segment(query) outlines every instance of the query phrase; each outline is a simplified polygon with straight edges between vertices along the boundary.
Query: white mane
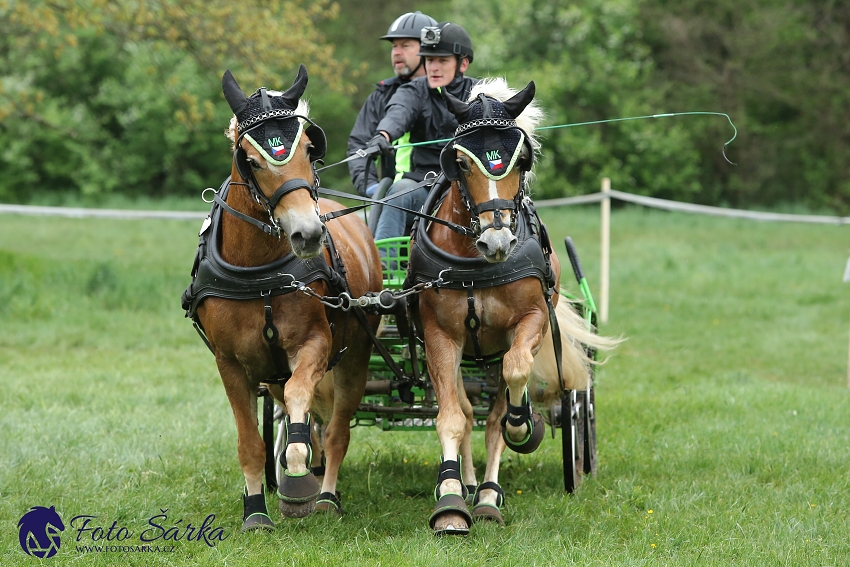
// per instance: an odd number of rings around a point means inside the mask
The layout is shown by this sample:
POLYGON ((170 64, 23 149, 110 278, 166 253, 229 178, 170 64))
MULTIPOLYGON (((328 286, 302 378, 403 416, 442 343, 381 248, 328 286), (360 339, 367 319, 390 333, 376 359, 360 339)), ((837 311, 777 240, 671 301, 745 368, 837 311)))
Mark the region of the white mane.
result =
MULTIPOLYGON (((235 149, 235 144, 237 137, 237 120, 235 115, 232 116, 228 127, 224 131, 225 136, 231 141, 231 151, 235 149)), ((301 99, 298 104, 296 110, 297 115, 305 117, 309 117, 309 104, 307 100, 301 99)), ((278 96, 284 93, 278 91, 266 91, 271 96, 278 96)), ((299 118, 300 122, 304 123, 304 118, 299 118)))
MULTIPOLYGON (((504 101, 509 99, 520 91, 509 87, 506 80, 500 77, 482 79, 478 84, 474 86, 467 102, 472 102, 480 94, 484 94, 500 101, 504 101)), ((541 123, 544 117, 544 113, 535 98, 523 111, 516 119, 517 126, 524 130, 531 139, 532 145, 536 153, 540 148, 540 144, 535 131, 536 127, 541 123)))

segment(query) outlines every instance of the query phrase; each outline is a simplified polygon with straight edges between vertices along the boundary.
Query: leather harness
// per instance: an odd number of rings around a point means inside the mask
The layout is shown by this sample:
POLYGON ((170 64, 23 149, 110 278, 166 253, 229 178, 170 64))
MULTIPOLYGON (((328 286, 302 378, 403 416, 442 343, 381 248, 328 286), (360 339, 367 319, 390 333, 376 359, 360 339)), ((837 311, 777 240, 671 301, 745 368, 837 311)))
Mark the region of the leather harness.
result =
MULTIPOLYGON (((473 290, 502 285, 530 277, 535 277, 540 281, 548 308, 559 376, 562 378, 560 332, 551 297, 555 291, 556 277, 550 261, 552 249, 546 228, 529 198, 524 198, 519 204, 517 214, 516 236, 518 241, 515 248, 504 263, 490 263, 480 257, 460 257, 449 254, 435 245, 427 233, 427 228, 422 218, 416 220, 412 230, 408 273, 404 285, 405 290, 422 282, 441 280, 439 287, 434 287, 437 294, 441 286, 450 289, 466 289, 468 313, 464 324, 471 335, 475 356, 463 355, 464 360, 473 360, 483 370, 502 359, 504 351, 486 355, 482 353, 478 335, 481 321, 475 311, 473 290)), ((427 212, 436 211, 452 186, 446 184, 433 188, 422 208, 427 212)), ((417 312, 416 295, 410 303, 413 310, 417 312)))
MULTIPOLYGON (((309 284, 320 280, 328 282, 331 294, 338 294, 349 290, 344 274, 345 270, 328 232, 326 242, 333 266, 329 265, 322 254, 310 259, 301 259, 291 253, 273 262, 260 266, 248 267, 236 266, 225 261, 220 255, 221 219, 224 210, 220 203, 227 199, 231 179, 227 178, 220 188, 212 205, 210 214, 199 235, 200 239, 191 274, 193 281, 183 293, 181 303, 187 317, 192 319, 196 329, 208 348, 212 349, 197 314, 197 307, 206 297, 215 297, 240 300, 264 299, 265 323, 263 334, 271 350, 277 374, 262 382, 284 384, 291 375, 284 352, 276 344, 278 332, 273 322, 271 297, 295 292, 297 288, 293 283, 309 284)), ((330 359, 328 370, 339 361, 345 350, 345 346, 330 359)))

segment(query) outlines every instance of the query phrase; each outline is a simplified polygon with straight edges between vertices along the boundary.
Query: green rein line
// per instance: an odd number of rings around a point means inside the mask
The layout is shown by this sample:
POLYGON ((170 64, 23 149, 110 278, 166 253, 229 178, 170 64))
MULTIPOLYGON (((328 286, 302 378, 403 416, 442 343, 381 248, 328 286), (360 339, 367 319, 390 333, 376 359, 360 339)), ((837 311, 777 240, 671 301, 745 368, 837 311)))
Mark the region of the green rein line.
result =
MULTIPOLYGON (((598 124, 656 118, 661 118, 691 115, 709 115, 722 116, 726 118, 734 131, 732 138, 725 143, 722 149, 723 155, 727 162, 732 163, 725 155, 725 149, 737 136, 737 129, 728 114, 719 112, 697 111, 668 113, 641 116, 609 119, 576 123, 550 126, 539 127, 534 130, 538 131, 551 130, 565 128, 598 124)), ((404 144, 400 144, 394 147, 400 148, 421 146, 440 143, 448 143, 452 138, 438 140, 404 144)))

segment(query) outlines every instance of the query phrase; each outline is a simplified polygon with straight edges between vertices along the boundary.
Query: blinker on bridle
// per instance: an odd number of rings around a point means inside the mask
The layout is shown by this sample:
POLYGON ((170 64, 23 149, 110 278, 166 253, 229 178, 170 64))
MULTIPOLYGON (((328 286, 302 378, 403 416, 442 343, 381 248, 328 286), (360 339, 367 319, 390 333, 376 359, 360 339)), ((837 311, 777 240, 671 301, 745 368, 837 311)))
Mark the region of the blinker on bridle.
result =
MULTIPOLYGON (((253 129, 272 119, 302 119, 310 123, 312 127, 321 132, 320 128, 306 116, 296 115, 294 111, 276 110, 272 108, 265 87, 259 90, 264 113, 253 118, 245 128, 238 127, 239 135, 235 143, 234 160, 238 173, 246 182, 231 181, 231 185, 241 185, 247 187, 254 200, 265 209, 269 217, 270 225, 257 221, 264 232, 280 238, 281 234, 280 227, 275 218, 273 211, 284 197, 295 190, 304 189, 309 191, 318 211, 318 195, 320 180, 315 167, 315 159, 311 158, 311 165, 314 179, 312 184, 301 178, 290 179, 279 186, 269 198, 260 190, 241 144, 244 137, 253 129)), ((239 213, 238 217, 249 222, 257 220, 239 213)), ((303 133, 305 129, 301 124, 300 129, 303 133)), ((228 206, 231 213, 235 212, 228 206)))
MULTIPOLYGON (((474 203, 464 174, 456 167, 453 175, 447 176, 458 183, 460 194, 465 206, 471 214, 470 228, 477 238, 490 227, 499 230, 507 226, 512 232, 516 230, 518 211, 525 196, 525 175, 528 167, 521 165, 520 177, 518 191, 512 200, 497 198, 478 204, 474 203), (480 213, 493 211, 493 222, 482 227, 480 213), (502 220, 502 211, 510 211, 510 223, 506 226, 502 220)), ((481 92, 476 99, 482 106, 482 117, 459 126, 455 133, 455 137, 447 144, 446 149, 454 150, 456 146, 465 149, 463 144, 457 143, 463 138, 487 128, 498 130, 518 130, 520 134, 517 148, 512 155, 506 171, 498 179, 504 178, 519 161, 522 165, 532 159, 528 152, 528 138, 524 131, 517 126, 514 120, 495 118, 489 98, 481 92)), ((476 158, 474 163, 489 177, 493 178, 476 158)))

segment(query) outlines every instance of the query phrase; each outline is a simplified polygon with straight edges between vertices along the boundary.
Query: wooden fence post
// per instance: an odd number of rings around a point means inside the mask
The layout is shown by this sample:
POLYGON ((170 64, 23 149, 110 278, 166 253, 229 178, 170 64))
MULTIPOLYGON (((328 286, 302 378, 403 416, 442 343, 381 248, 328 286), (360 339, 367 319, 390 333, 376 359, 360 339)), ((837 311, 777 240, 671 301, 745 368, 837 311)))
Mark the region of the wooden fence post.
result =
MULTIPOLYGON (((599 309, 600 323, 608 323, 610 256, 610 197, 606 197, 601 200, 601 249, 600 288, 600 302, 599 309)), ((602 185, 601 189, 603 193, 610 193, 611 188, 610 178, 602 178, 602 185)))

